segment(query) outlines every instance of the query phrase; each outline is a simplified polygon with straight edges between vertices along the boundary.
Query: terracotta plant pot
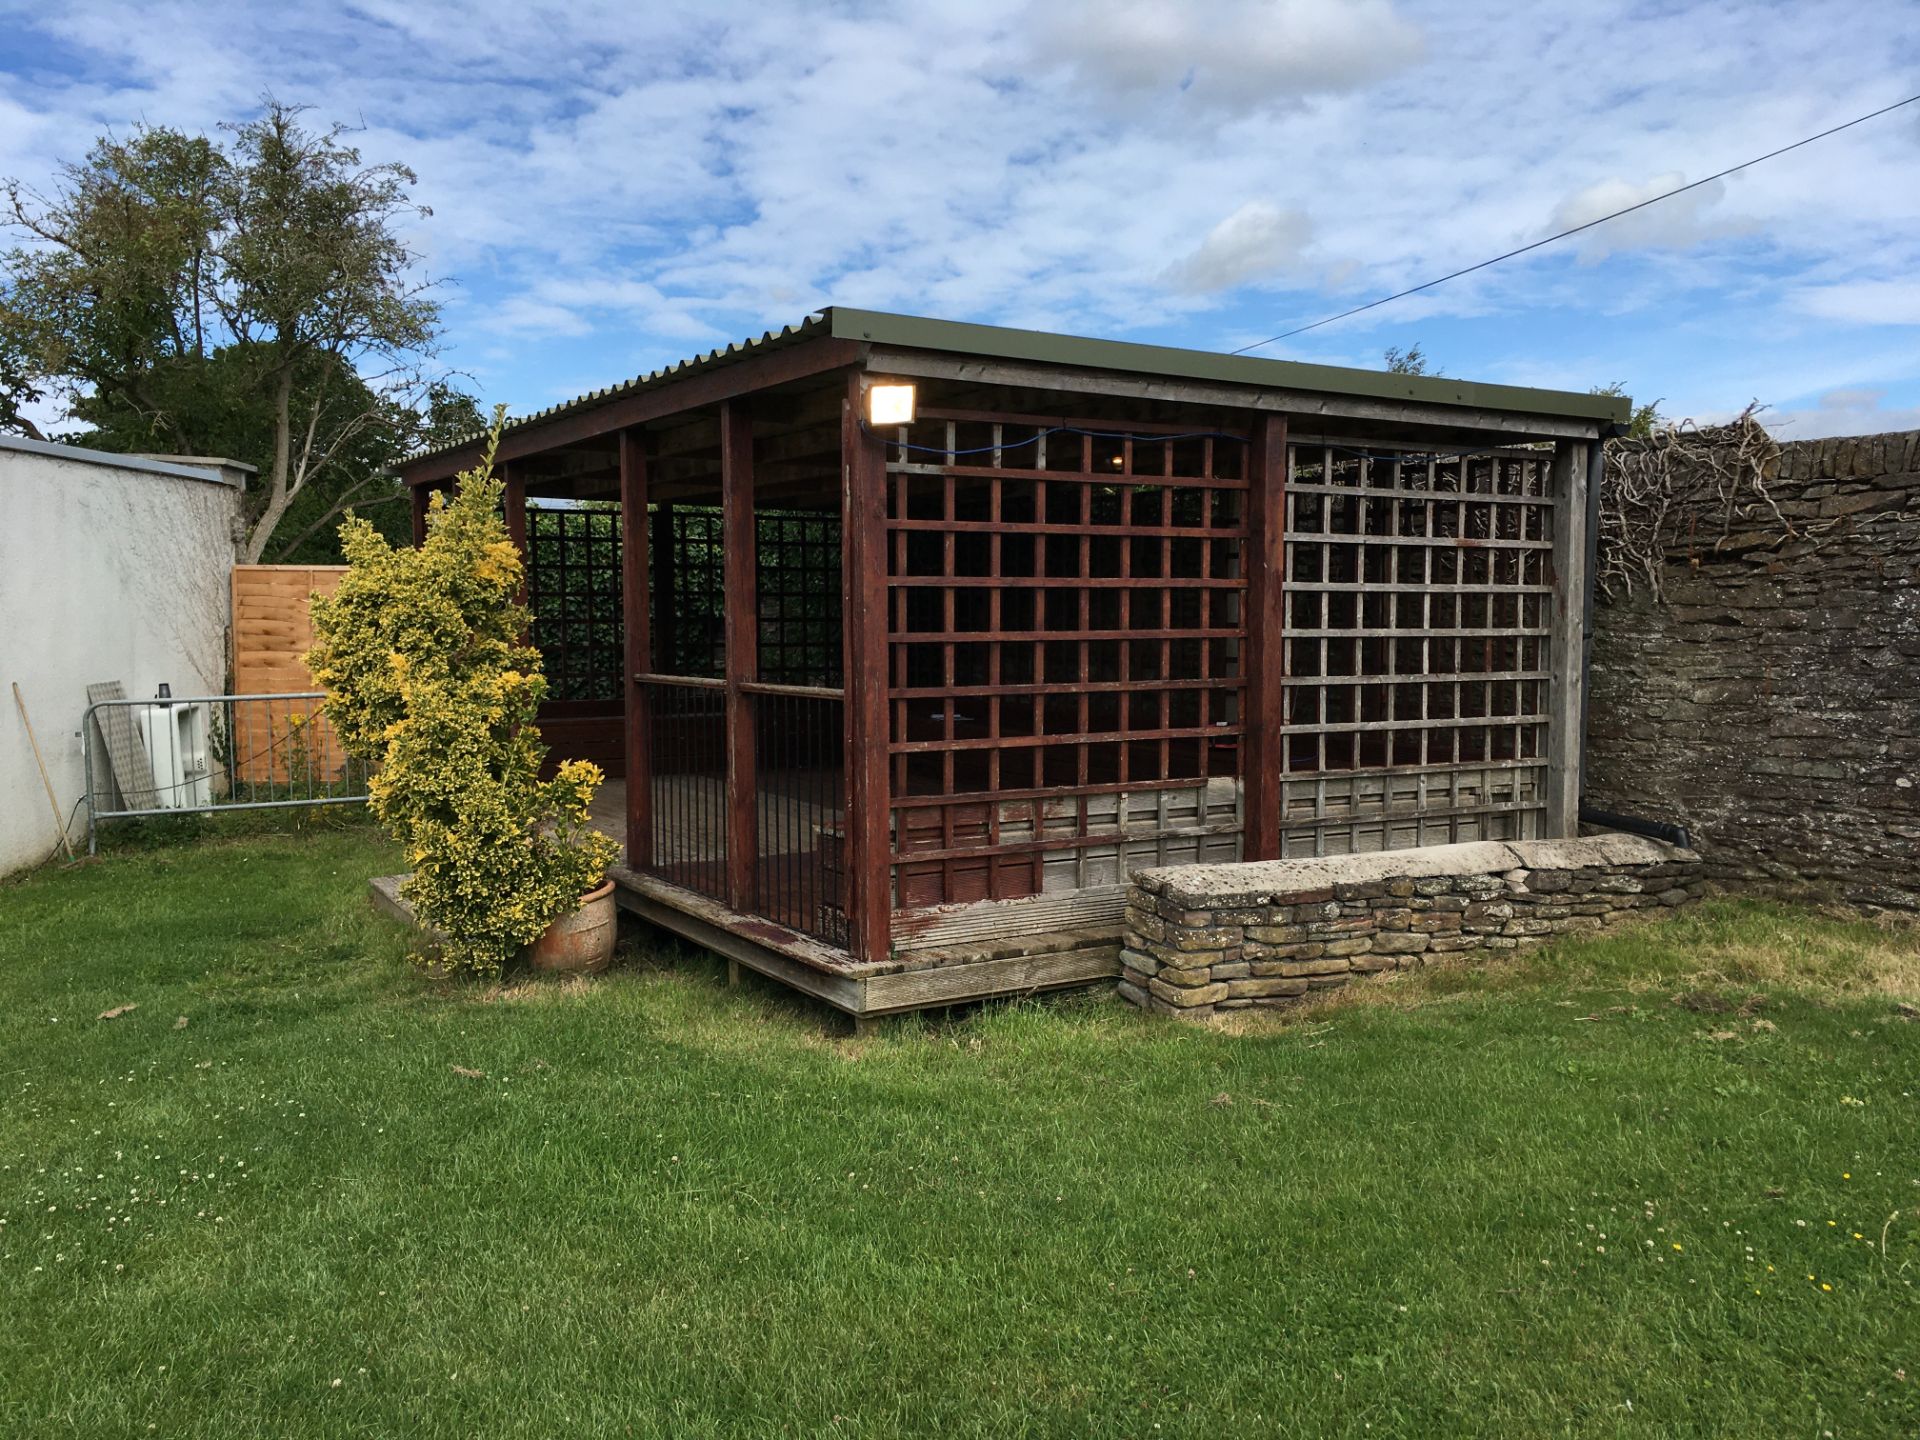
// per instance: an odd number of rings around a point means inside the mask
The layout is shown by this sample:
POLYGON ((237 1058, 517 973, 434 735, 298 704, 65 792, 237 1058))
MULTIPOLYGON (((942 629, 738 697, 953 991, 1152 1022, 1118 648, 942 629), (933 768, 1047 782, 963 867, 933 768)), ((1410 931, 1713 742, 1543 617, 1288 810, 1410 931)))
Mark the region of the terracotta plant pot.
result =
POLYGON ((613 895, 613 882, 609 880, 583 897, 577 909, 556 919, 526 951, 533 970, 564 974, 595 974, 605 969, 612 960, 617 936, 617 910, 613 895))

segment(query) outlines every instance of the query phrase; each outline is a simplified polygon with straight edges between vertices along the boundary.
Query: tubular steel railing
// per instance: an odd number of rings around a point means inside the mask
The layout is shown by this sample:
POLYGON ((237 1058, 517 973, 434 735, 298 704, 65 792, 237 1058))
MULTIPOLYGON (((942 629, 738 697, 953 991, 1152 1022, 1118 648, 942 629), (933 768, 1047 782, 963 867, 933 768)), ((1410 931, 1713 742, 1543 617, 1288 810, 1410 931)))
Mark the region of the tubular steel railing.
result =
POLYGON ((748 700, 755 708, 758 861, 754 873, 753 909, 763 916, 837 946, 845 946, 848 936, 842 895, 844 802, 843 741, 843 695, 835 689, 757 684, 748 688, 748 700))
POLYGON ((100 821, 225 811, 364 803, 367 798, 367 766, 348 757, 320 714, 323 692, 278 693, 101 700, 88 705, 82 729, 88 817, 88 849, 94 854, 100 821))
MULTIPOLYGON (((754 851, 743 909, 833 945, 845 945, 847 934, 841 887, 844 794, 842 692, 835 688, 753 682, 742 685, 737 704, 752 707, 755 735, 753 817, 754 851)), ((652 795, 650 872, 703 896, 727 901, 731 835, 727 790, 728 686, 719 678, 649 674, 637 677, 639 702, 648 706, 652 795)))
POLYGON ((728 829, 726 791, 726 697, 724 681, 702 677, 651 677, 636 690, 639 702, 648 706, 651 747, 648 766, 652 779, 651 871, 668 881, 715 900, 727 900, 728 829))

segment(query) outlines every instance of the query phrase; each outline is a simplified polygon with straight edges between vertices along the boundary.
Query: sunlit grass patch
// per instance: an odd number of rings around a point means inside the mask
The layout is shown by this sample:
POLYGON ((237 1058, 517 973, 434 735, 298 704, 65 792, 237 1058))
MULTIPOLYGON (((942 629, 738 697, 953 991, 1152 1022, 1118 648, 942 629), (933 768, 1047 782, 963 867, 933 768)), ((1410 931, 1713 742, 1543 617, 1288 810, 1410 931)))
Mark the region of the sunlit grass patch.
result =
POLYGON ((487 987, 426 981, 406 964, 404 936, 367 909, 363 882, 395 858, 363 831, 147 851, 0 889, 0 1408, 10 1434, 855 1435, 1904 1434, 1920 1426, 1920 1062, 1920 1025, 1897 1008, 1920 938, 1791 909, 1725 900, 1612 937, 1562 944, 1485 966, 1429 967, 1293 1013, 1213 1029, 1165 1023, 1095 993, 912 1018, 855 1041, 819 1009, 757 979, 729 990, 721 962, 660 938, 590 981, 487 987))

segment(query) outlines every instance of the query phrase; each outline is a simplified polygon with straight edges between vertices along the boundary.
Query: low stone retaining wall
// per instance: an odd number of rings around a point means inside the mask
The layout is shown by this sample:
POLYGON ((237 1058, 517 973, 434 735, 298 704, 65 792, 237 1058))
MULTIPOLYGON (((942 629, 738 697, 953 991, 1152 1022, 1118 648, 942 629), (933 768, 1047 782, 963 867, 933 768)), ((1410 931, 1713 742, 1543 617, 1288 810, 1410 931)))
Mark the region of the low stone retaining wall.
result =
POLYGON ((1287 1003, 1312 991, 1344 985, 1354 975, 1410 967, 1433 955, 1509 951, 1565 933, 1596 930, 1635 911, 1681 905, 1703 893, 1702 863, 1696 853, 1648 838, 1612 833, 1573 840, 1471 843, 1316 859, 1148 869, 1135 873, 1128 901, 1119 993, 1137 1006, 1189 1019, 1249 1006, 1287 1003))

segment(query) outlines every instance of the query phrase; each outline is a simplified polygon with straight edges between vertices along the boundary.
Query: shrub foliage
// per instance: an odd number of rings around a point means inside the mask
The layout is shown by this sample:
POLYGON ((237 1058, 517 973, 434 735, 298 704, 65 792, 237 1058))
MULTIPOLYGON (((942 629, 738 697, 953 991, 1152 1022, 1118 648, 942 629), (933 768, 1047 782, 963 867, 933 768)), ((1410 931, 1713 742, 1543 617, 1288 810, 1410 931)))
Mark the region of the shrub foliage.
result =
POLYGON ((618 849, 587 824, 588 804, 603 775, 590 761, 566 760, 550 781, 538 777, 545 750, 534 720, 546 688, 539 653, 524 642, 530 616, 518 599, 524 567, 498 513, 502 484, 492 471, 501 418, 498 411, 485 455, 474 469, 463 474, 450 504, 435 495, 423 546, 395 548, 367 521, 350 516, 340 531, 349 568, 333 597, 314 597, 312 612, 316 643, 306 661, 328 695, 324 710, 348 752, 378 767, 369 787, 373 814, 406 849, 414 871, 402 891, 420 918, 446 935, 444 962, 454 969, 490 976, 598 883, 618 849))

